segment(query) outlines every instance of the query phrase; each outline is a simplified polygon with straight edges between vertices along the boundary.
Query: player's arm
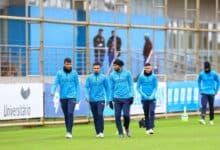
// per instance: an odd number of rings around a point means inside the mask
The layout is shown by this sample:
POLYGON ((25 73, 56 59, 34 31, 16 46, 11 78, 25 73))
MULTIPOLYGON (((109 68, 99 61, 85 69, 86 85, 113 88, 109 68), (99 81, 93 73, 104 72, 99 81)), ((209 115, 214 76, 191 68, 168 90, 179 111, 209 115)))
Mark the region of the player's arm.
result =
POLYGON ((89 77, 87 77, 85 87, 85 95, 86 101, 89 101, 90 97, 89 99, 89 94, 90 86, 89 77))
POLYGON ((144 99, 147 99, 147 95, 142 91, 142 85, 141 87, 142 79, 140 75, 137 82, 137 87, 136 88, 138 92, 139 92, 142 97, 144 97, 144 99))
POLYGON ((111 98, 110 97, 110 92, 111 94, 109 82, 107 78, 108 77, 105 77, 104 84, 105 91, 106 95, 106 101, 109 102, 111 98))
POLYGON ((134 87, 132 75, 129 71, 128 78, 129 88, 131 96, 132 97, 134 97, 134 87))
POLYGON ((114 100, 113 99, 114 93, 114 87, 115 85, 114 80, 111 74, 109 79, 110 91, 110 101, 114 100))
POLYGON ((57 87, 58 87, 59 83, 59 73, 57 73, 53 84, 51 90, 51 95, 54 95, 57 87))
POLYGON ((199 92, 201 93, 201 84, 202 78, 200 73, 197 80, 199 92))
POLYGON ((76 101, 79 102, 80 98, 80 84, 78 74, 76 71, 75 74, 76 72, 75 77, 76 91, 77 92, 76 95, 76 101))
POLYGON ((216 95, 219 89, 219 84, 220 80, 219 82, 219 77, 217 73, 215 76, 216 86, 215 93, 216 95))
POLYGON ((154 99, 158 88, 158 80, 156 76, 155 75, 153 82, 153 88, 154 88, 152 93, 149 98, 150 99, 154 99))

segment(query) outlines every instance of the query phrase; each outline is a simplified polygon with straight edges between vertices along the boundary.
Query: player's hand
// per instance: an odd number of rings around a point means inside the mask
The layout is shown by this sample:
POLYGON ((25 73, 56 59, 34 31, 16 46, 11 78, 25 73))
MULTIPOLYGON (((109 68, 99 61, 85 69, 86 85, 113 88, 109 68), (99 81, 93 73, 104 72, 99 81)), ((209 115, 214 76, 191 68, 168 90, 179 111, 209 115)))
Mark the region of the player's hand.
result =
POLYGON ((109 106, 113 111, 114 107, 113 106, 113 102, 111 101, 109 102, 109 106))
POLYGON ((145 95, 143 96, 145 100, 149 99, 149 96, 145 95))
POLYGON ((133 104, 134 98, 132 96, 129 101, 129 105, 132 105, 133 104))
POLYGON ((150 95, 149 98, 149 100, 154 100, 155 98, 155 96, 154 95, 150 95))
POLYGON ((88 104, 90 101, 89 99, 85 99, 88 104))

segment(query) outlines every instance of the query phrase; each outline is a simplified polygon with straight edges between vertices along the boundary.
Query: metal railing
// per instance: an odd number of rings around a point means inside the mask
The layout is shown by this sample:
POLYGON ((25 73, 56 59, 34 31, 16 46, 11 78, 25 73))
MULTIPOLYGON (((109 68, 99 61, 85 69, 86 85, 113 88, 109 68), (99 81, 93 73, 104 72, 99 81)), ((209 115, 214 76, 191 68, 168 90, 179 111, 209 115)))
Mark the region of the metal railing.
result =
MULTIPOLYGON (((102 65, 102 72, 106 74, 111 69, 111 65, 109 65, 108 54, 107 48, 102 49, 102 53, 94 54, 94 47, 90 47, 89 55, 87 55, 86 47, 72 47, 50 46, 45 46, 44 48, 43 63, 44 67, 43 72, 40 72, 40 48, 36 46, 29 47, 18 45, 0 45, 0 76, 3 77, 14 76, 18 77, 27 76, 54 76, 59 69, 62 69, 63 65, 63 61, 65 57, 70 57, 73 61, 73 68, 77 70, 80 75, 85 75, 92 71, 92 65, 95 60, 103 59, 102 65), (90 64, 87 64, 87 60, 89 60, 90 64)), ((207 52, 202 50, 199 54, 194 54, 192 49, 184 52, 181 50, 175 50, 169 51, 165 54, 162 50, 154 50, 154 53, 152 53, 152 57, 149 61, 151 62, 154 67, 154 72, 158 74, 164 74, 168 76, 167 80, 184 80, 184 74, 198 74, 196 69, 196 65, 199 65, 200 69, 198 70, 202 70, 203 62, 206 60, 207 52), (163 65, 167 63, 167 66, 163 65)), ((118 58, 122 59, 125 63, 125 67, 129 68, 132 73, 134 77, 138 75, 143 70, 144 60, 142 53, 142 49, 132 49, 129 51, 126 49, 121 49, 120 55, 118 58), (129 52, 131 56, 129 60, 127 58, 128 52, 129 52)), ((219 51, 210 51, 209 57, 212 57, 212 68, 217 71, 219 71, 218 65, 219 55, 219 51)))

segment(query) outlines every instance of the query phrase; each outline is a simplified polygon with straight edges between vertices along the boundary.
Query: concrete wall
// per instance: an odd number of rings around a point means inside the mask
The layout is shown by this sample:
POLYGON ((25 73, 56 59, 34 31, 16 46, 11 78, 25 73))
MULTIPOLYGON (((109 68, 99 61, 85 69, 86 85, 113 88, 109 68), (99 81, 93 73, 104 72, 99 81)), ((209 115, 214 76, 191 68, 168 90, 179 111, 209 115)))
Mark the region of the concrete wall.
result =
MULTIPOLYGON (((215 5, 215 0, 200 0, 200 20, 206 22, 212 21, 213 23, 215 20, 215 9, 216 3, 215 5)), ((184 0, 168 0, 168 17, 171 18, 180 19, 184 19, 184 0)), ((190 0, 189 3, 189 7, 193 5, 193 6, 195 6, 191 3, 196 0, 190 0)))
POLYGON ((25 0, 0 0, 0 9, 3 8, 5 8, 11 5, 22 6, 26 5, 25 4, 25 0))
POLYGON ((9 1, 7 0, 1 0, 0 3, 0 8, 4 8, 8 6, 9 5, 9 1))

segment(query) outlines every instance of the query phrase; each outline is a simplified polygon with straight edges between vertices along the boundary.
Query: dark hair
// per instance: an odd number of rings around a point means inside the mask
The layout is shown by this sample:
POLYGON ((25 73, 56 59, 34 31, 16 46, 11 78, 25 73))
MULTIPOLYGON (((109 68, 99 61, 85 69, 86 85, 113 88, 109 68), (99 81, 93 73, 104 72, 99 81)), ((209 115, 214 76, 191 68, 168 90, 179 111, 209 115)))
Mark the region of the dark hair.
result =
POLYGON ((93 66, 97 66, 97 65, 101 67, 101 63, 99 62, 95 62, 94 64, 93 62, 93 66))
POLYGON ((206 61, 205 63, 204 61, 204 69, 206 73, 210 72, 211 70, 211 66, 210 62, 206 61))
POLYGON ((112 30, 111 33, 114 33, 115 31, 116 30, 112 30))
POLYGON ((120 67, 124 66, 124 62, 122 60, 118 59, 116 59, 113 64, 115 65, 119 65, 120 67))
POLYGON ((206 61, 204 63, 204 68, 210 68, 211 66, 210 62, 206 61))
POLYGON ((72 62, 71 58, 65 58, 64 60, 64 64, 67 63, 71 63, 72 62))
POLYGON ((101 28, 97 31, 102 32, 103 32, 103 29, 101 28))
POLYGON ((150 63, 147 63, 143 66, 151 66, 151 64, 150 63))

